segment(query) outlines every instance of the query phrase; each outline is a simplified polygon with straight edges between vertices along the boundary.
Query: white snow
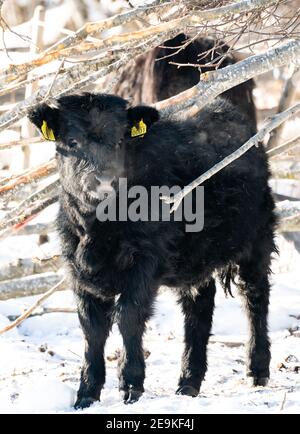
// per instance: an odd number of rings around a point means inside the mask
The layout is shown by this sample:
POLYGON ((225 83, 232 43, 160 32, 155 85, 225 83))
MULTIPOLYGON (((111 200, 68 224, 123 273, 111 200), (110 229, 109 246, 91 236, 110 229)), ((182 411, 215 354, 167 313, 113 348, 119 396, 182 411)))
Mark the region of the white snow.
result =
MULTIPOLYGON (((148 324, 144 347, 151 353, 146 362, 147 368, 144 395, 138 403, 126 407, 119 398, 117 375, 117 361, 106 360, 107 378, 100 402, 82 412, 89 413, 292 413, 300 411, 300 378, 294 367, 300 366, 300 338, 292 335, 289 330, 300 330, 300 294, 298 269, 300 264, 299 255, 292 249, 291 244, 280 238, 281 255, 273 264, 273 284, 270 307, 270 334, 272 341, 271 379, 268 387, 250 388, 245 377, 245 343, 247 339, 247 321, 239 297, 226 299, 220 287, 217 294, 213 330, 208 349, 208 371, 199 396, 195 398, 176 396, 175 392, 180 369, 180 360, 183 347, 183 321, 180 309, 172 292, 163 288, 157 300, 155 314, 148 324)), ((29 318, 19 327, 0 337, 1 364, 0 369, 0 412, 72 412, 79 380, 81 361, 84 344, 76 313, 51 313, 29 318)), ((0 302, 0 328, 8 324, 7 315, 18 315, 34 301, 35 296, 0 302)), ((44 304, 48 307, 68 307, 75 306, 72 291, 57 292, 44 304)), ((106 357, 122 347, 122 340, 115 325, 106 345, 106 357)))

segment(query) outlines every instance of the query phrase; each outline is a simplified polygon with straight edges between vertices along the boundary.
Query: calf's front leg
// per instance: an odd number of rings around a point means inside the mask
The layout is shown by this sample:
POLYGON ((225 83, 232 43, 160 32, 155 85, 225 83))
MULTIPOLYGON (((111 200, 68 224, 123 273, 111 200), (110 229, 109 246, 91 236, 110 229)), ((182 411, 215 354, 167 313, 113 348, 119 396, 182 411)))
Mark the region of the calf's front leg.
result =
POLYGON ((85 347, 84 360, 81 375, 80 385, 77 396, 77 400, 75 404, 75 408, 84 408, 89 406, 94 402, 100 399, 100 394, 105 381, 105 370, 104 349, 105 343, 111 327, 114 303, 112 300, 104 301, 89 294, 83 291, 77 291, 77 296, 78 314, 81 326, 84 334, 85 342, 85 347))
POLYGON ((152 306, 155 298, 156 290, 152 289, 147 285, 143 285, 143 280, 141 278, 139 288, 134 288, 134 285, 123 293, 117 303, 117 320, 119 329, 123 339, 124 348, 121 356, 119 360, 119 389, 125 404, 130 404, 136 402, 141 396, 144 391, 145 367, 144 355, 143 351, 142 340, 145 329, 145 324, 152 314, 152 306))

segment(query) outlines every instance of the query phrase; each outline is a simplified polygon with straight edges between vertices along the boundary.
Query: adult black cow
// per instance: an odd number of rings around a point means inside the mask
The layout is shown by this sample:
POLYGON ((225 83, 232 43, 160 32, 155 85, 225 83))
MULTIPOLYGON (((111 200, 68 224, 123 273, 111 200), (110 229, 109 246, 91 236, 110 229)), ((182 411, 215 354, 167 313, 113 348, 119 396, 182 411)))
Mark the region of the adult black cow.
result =
MULTIPOLYGON (((166 41, 160 46, 152 49, 134 59, 121 70, 118 81, 114 87, 113 92, 123 98, 127 99, 133 104, 152 104, 171 97, 196 85, 200 79, 200 73, 213 71, 218 67, 223 68, 236 63, 239 59, 238 54, 230 49, 228 45, 208 36, 201 36, 190 38, 188 34, 181 33, 166 41), (185 65, 180 67, 177 65, 185 65)), ((242 112, 253 129, 253 135, 256 131, 256 110, 253 97, 254 81, 251 79, 223 92, 220 96, 235 105, 242 112)))

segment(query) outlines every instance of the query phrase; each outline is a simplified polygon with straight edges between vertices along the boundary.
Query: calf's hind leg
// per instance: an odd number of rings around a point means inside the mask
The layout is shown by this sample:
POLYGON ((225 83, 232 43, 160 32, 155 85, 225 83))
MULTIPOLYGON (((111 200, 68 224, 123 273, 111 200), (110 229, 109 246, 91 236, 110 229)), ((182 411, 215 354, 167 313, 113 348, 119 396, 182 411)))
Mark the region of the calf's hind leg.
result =
POLYGON ((241 294, 244 299, 250 328, 250 337, 248 345, 247 364, 247 376, 251 378, 252 385, 257 386, 263 386, 267 384, 269 376, 269 367, 271 355, 270 352, 270 344, 268 336, 268 313, 270 286, 268 278, 271 252, 275 250, 272 237, 268 239, 261 239, 253 248, 251 258, 240 262, 240 271, 239 269, 240 281, 239 286, 241 294))
POLYGON ((180 297, 180 301, 184 315, 185 335, 185 347, 182 359, 182 367, 177 394, 192 396, 194 397, 198 395, 200 389, 201 383, 204 378, 207 368, 207 346, 211 328, 214 306, 214 299, 216 290, 214 281, 212 278, 208 284, 199 287, 198 293, 195 297, 190 294, 185 294, 180 297))
POLYGON ((85 346, 84 361, 81 373, 80 385, 77 396, 77 400, 75 404, 75 408, 84 408, 89 406, 95 401, 99 400, 101 391, 105 381, 105 371, 104 348, 112 323, 112 316, 114 301, 104 301, 89 294, 82 292, 77 295, 78 314, 81 326, 84 334, 85 342, 85 346))

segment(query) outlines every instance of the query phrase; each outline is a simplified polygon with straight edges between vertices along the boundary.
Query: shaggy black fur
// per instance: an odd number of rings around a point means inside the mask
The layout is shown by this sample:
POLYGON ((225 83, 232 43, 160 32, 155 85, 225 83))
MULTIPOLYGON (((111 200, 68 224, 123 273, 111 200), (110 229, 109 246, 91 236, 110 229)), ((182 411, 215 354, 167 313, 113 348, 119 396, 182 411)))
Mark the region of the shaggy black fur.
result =
MULTIPOLYGON (((198 37, 188 44, 185 49, 179 51, 179 48, 188 40, 188 36, 182 33, 163 43, 163 48, 157 47, 138 57, 123 69, 118 82, 114 89, 114 93, 130 101, 135 104, 151 104, 171 97, 197 84, 200 78, 200 73, 196 67, 183 67, 179 68, 175 65, 169 63, 172 62, 179 64, 205 65, 214 61, 218 64, 218 59, 222 54, 226 56, 221 63, 220 68, 236 63, 238 56, 234 53, 228 53, 229 46, 224 44, 213 50, 216 43, 215 39, 208 37, 198 37), (208 50, 212 50, 208 54, 204 55, 208 50)), ((227 99, 239 108, 248 119, 255 130, 256 126, 256 112, 252 94, 254 86, 253 80, 249 80, 221 94, 221 97, 227 99)), ((216 66, 201 66, 201 73, 214 70, 216 66)))
POLYGON ((227 287, 234 269, 238 274, 240 292, 244 298, 250 325, 250 335, 247 368, 247 374, 255 385, 264 385, 269 375, 270 352, 267 331, 267 318, 270 287, 268 277, 271 253, 275 251, 273 233, 275 224, 274 205, 268 184, 269 172, 263 145, 253 149, 204 183, 205 193, 205 215, 204 230, 196 233, 185 233, 185 222, 100 222, 96 219, 95 210, 98 200, 95 193, 104 173, 127 177, 129 186, 142 185, 149 189, 152 185, 184 186, 243 144, 253 133, 246 116, 229 103, 220 99, 203 109, 197 119, 180 122, 159 119, 158 113, 152 108, 142 107, 128 108, 125 99, 110 95, 83 94, 63 97, 58 100, 56 109, 43 104, 31 113, 30 118, 39 128, 45 119, 57 138, 57 157, 62 187, 58 225, 61 236, 63 252, 70 274, 73 288, 77 296, 79 317, 85 337, 85 357, 76 407, 86 407, 99 398, 105 379, 104 345, 115 317, 124 341, 124 350, 119 362, 119 386, 126 404, 137 400, 144 391, 145 365, 142 344, 146 321, 150 318, 158 288, 164 284, 176 289, 185 318, 185 348, 182 360, 182 369, 177 394, 197 396, 207 368, 206 351, 213 315, 215 290, 214 273, 225 275, 227 287), (152 125, 143 138, 130 138, 130 126, 142 116, 152 125), (125 158, 121 165, 116 152, 120 148, 125 150, 125 158))

